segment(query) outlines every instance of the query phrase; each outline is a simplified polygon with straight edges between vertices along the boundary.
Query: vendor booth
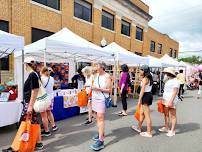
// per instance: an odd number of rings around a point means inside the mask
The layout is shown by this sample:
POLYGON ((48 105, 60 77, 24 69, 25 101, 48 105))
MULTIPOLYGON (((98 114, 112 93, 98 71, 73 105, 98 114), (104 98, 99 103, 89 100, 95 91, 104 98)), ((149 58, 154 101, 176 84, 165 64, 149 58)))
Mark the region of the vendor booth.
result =
MULTIPOLYGON (((24 51, 24 56, 33 56, 36 60, 40 62, 44 62, 44 64, 48 65, 47 63, 53 62, 58 63, 65 63, 69 64, 69 74, 68 78, 71 78, 75 73, 75 66, 77 62, 99 62, 104 61, 105 63, 109 63, 114 64, 114 53, 103 50, 102 48, 88 41, 74 33, 67 28, 63 28, 62 30, 48 37, 44 38, 29 45, 25 46, 24 51)), ((66 106, 74 100, 73 98, 76 94, 73 95, 72 90, 66 89, 62 94, 60 89, 54 99, 54 108, 53 113, 56 120, 60 120, 65 118, 65 116, 68 117, 72 114, 78 114, 78 107, 74 104, 66 106)), ((22 54, 18 51, 15 55, 15 63, 16 67, 15 70, 17 70, 17 65, 21 63, 21 58, 22 54)), ((15 71, 15 77, 17 82, 22 82, 22 76, 15 71)))
MULTIPOLYGON (((5 83, 1 85, 0 96, 0 127, 1 127, 13 124, 18 122, 22 111, 22 105, 20 100, 15 100, 16 96, 14 96, 15 92, 16 91, 9 88, 13 87, 17 87, 16 85, 11 83, 12 82, 3 82, 5 83)), ((1 31, 0 32, 0 58, 2 58, 14 52, 20 52, 23 50, 24 44, 24 38, 20 36, 18 36, 8 33, 1 31)))

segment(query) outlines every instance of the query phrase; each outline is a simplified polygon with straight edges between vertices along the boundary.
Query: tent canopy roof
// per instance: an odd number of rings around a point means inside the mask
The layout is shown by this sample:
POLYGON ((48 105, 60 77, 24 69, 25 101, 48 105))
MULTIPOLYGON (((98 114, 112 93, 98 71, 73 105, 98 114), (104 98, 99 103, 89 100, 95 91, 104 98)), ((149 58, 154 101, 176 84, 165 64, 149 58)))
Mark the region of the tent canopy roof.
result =
MULTIPOLYGON (((48 37, 42 39, 26 46, 25 47, 25 56, 29 56, 27 55, 33 56, 38 60, 43 61, 45 57, 46 61, 48 61, 63 62, 69 60, 79 61, 81 62, 102 61, 107 61, 108 58, 113 58, 113 53, 110 53, 106 51, 102 50, 102 48, 88 41, 74 33, 68 29, 67 28, 63 28, 63 29, 52 35, 48 37)), ((23 54, 17 53, 16 52, 15 57, 19 57, 23 54)))
POLYGON ((111 51, 112 53, 116 52, 114 53, 118 54, 118 59, 121 64, 127 64, 133 66, 133 65, 142 64, 148 64, 149 61, 147 57, 143 57, 135 54, 118 45, 117 43, 113 42, 112 43, 103 48, 103 49, 107 51, 111 51))
POLYGON ((15 51, 19 51, 23 49, 24 45, 24 37, 20 36, 16 36, 16 35, 5 32, 0 30, 0 58, 4 57, 13 52, 13 51, 17 52, 15 51))

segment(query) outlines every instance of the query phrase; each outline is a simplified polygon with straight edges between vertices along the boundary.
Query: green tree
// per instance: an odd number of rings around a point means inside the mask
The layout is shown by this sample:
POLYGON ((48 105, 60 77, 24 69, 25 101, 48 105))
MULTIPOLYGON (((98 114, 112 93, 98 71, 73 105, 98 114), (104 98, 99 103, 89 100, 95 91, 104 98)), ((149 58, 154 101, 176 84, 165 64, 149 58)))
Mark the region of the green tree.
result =
POLYGON ((192 57, 181 58, 177 60, 181 61, 186 62, 193 64, 198 64, 196 65, 202 64, 202 60, 200 56, 190 56, 192 57))

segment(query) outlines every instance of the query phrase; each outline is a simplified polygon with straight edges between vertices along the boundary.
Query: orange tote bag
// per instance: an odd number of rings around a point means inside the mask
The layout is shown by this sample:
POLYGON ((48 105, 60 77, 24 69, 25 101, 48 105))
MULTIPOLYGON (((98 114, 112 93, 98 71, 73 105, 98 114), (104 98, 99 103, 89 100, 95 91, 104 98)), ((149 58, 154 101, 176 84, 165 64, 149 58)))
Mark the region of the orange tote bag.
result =
POLYGON ((137 105, 136 110, 134 114, 134 118, 138 121, 140 121, 140 106, 138 106, 137 105))
POLYGON ((11 146, 14 151, 23 152, 30 152, 34 151, 36 144, 40 129, 40 125, 38 124, 31 124, 31 121, 27 119, 26 121, 22 121, 20 126, 15 137, 13 142, 11 146))
POLYGON ((163 100, 161 99, 159 99, 157 103, 157 111, 161 113, 164 113, 164 107, 163 100))
POLYGON ((77 103, 79 107, 82 107, 87 106, 88 101, 88 97, 86 92, 87 91, 83 90, 81 91, 77 94, 78 98, 78 99, 77 103))

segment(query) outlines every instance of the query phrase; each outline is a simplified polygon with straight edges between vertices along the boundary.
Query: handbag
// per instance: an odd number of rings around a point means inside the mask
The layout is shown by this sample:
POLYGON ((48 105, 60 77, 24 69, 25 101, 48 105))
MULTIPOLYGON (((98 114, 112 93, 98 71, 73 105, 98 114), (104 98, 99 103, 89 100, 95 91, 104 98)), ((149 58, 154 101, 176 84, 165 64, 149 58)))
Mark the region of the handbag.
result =
POLYGON ((77 105, 80 107, 82 107, 87 106, 88 102, 88 98, 87 94, 85 90, 81 90, 80 93, 79 91, 77 95, 78 97, 77 105))
MULTIPOLYGON (((101 93, 104 95, 105 101, 105 107, 107 108, 111 108, 113 104, 112 102, 112 98, 111 98, 109 93, 109 97, 106 97, 103 92, 101 93)), ((98 75, 98 77, 98 84, 100 88, 99 77, 98 75)))
MULTIPOLYGON (((35 112, 43 112, 47 110, 50 106, 51 104, 51 100, 44 87, 43 86, 43 85, 40 79, 39 80, 39 87, 40 85, 37 97, 33 107, 35 112)), ((39 78, 38 74, 36 73, 38 77, 39 78)))
POLYGON ((138 106, 137 105, 136 110, 134 114, 134 118, 138 121, 140 121, 140 106, 138 106))
POLYGON ((34 151, 36 144, 40 129, 40 125, 38 124, 31 124, 31 117, 33 116, 27 116, 25 121, 22 121, 12 144, 11 147, 14 151, 23 152, 30 152, 34 151))
POLYGON ((164 113, 164 107, 163 102, 160 98, 157 103, 157 111, 161 113, 164 113))

